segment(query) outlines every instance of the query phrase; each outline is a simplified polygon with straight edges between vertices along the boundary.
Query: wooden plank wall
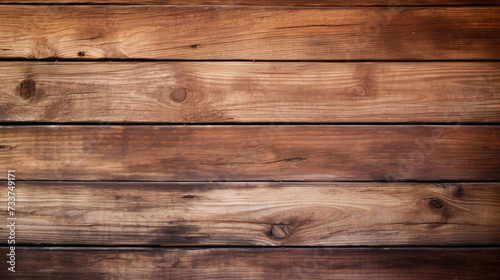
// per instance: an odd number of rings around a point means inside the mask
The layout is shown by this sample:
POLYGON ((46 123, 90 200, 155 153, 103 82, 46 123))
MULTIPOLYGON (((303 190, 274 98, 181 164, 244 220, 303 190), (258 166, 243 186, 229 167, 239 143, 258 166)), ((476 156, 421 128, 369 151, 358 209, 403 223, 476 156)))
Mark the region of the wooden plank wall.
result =
POLYGON ((0 279, 499 279, 500 269, 500 1, 438 0, 184 0, 0 0, 0 220, 7 225, 17 217, 15 230, 1 226, 0 279), (15 170, 15 189, 8 190, 8 170, 15 170), (14 251, 16 272, 8 271, 14 251))

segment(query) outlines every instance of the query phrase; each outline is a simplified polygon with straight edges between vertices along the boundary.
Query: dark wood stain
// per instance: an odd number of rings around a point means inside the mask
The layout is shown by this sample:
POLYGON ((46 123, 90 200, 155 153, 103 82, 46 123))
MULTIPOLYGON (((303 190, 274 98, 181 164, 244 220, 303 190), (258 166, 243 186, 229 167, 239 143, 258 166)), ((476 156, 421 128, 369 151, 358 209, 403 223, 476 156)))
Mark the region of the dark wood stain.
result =
MULTIPOLYGON (((74 279, 98 279, 105 275, 112 275, 117 278, 178 279, 199 279, 201 274, 206 279, 305 279, 365 279, 373 277, 377 279, 442 279, 446 278, 459 279, 498 279, 500 256, 498 248, 395 248, 385 249, 375 248, 361 249, 307 248, 217 248, 199 249, 141 248, 137 249, 104 247, 90 250, 82 248, 63 249, 59 248, 18 248, 19 255, 23 257, 23 264, 31 269, 16 271, 16 277, 38 279, 68 279, 68 274, 74 279)), ((0 270, 0 277, 10 276, 8 270, 0 270)), ((1 248, 1 254, 7 254, 7 249, 1 248)))
POLYGON ((19 95, 24 99, 31 99, 35 96, 36 92, 36 83, 34 80, 30 79, 26 79, 21 82, 19 86, 19 95))
POLYGON ((462 186, 458 185, 455 186, 454 196, 457 198, 463 198, 464 194, 464 192, 462 186))
POLYGON ((494 181, 499 180, 500 152, 500 128, 496 126, 386 126, 382 125, 360 126, 331 125, 327 126, 279 126, 273 133, 261 133, 269 128, 265 126, 110 126, 10 127, 0 136, 0 142, 16 146, 15 152, 3 153, 0 159, 0 164, 23 170, 18 179, 27 180, 51 180, 55 165, 61 180, 102 180, 183 181, 218 180, 236 181, 240 180, 319 181, 383 181, 390 180, 447 181, 494 181), (434 147, 433 152, 427 155, 423 154, 421 146, 414 139, 432 140, 434 147), (439 139, 433 136, 435 131, 440 131, 442 135, 439 139), (423 157, 416 157, 415 153, 422 153, 423 157), (97 158, 100 165, 94 164, 97 158))
POLYGON ((190 225, 183 225, 180 223, 172 223, 168 226, 163 226, 156 230, 152 230, 151 234, 152 238, 149 244, 167 245, 176 244, 197 244, 202 243, 205 239, 209 237, 208 234, 199 234, 202 229, 200 226, 190 225))

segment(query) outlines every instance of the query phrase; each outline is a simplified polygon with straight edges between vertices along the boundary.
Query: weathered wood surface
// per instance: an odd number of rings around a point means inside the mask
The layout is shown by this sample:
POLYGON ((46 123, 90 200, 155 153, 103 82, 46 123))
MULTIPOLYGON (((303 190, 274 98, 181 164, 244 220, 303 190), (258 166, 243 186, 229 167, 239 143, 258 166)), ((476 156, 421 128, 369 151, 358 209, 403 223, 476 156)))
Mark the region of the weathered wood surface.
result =
POLYGON ((407 0, 318 0, 103 0, 15 0, 0 0, 0 3, 25 4, 39 4, 43 3, 52 4, 68 4, 72 3, 87 4, 114 4, 149 5, 245 5, 268 6, 384 6, 388 7, 409 6, 436 6, 487 5, 500 5, 500 1, 496 0, 407 0))
MULTIPOLYGON (((400 246, 426 245, 443 246, 455 245, 500 245, 500 183, 444 184, 386 183, 181 183, 18 182, 15 188, 19 236, 17 244, 113 245, 156 246, 162 245, 233 246, 400 246)), ((1 201, 7 201, 6 192, 0 192, 1 201)), ((0 213, 4 220, 8 217, 6 211, 0 213)))
MULTIPOLYGON (((4 269, 0 270, 0 277, 11 279, 141 279, 399 279, 497 279, 500 272, 500 251, 496 248, 465 248, 451 249, 417 248, 387 249, 383 248, 355 249, 300 248, 274 249, 226 248, 185 250, 162 248, 67 248, 19 248, 16 252, 20 262, 15 274, 4 269)), ((5 256, 9 251, 5 248, 1 248, 0 253, 5 256)))
POLYGON ((50 62, 2 62, 0 66, 0 122, 57 122, 158 123, 225 123, 292 122, 305 123, 399 123, 422 122, 455 123, 460 122, 491 123, 500 122, 500 62, 481 62, 372 63, 238 62, 153 62, 135 63, 79 62, 56 63, 50 62))
POLYGON ((42 6, 4 5, 0 11, 0 58, 61 59, 176 59, 199 60, 495 60, 500 58, 500 7, 409 7, 333 8, 262 7, 246 6, 58 6, 51 5, 42 6))
MULTIPOLYGON (((77 180, 206 181, 210 180, 219 181, 374 181, 399 180, 434 181, 500 181, 500 126, 431 126, 335 125, 331 126, 84 126, 16 126, 0 128, 0 165, 17 171, 19 180, 77 180)), ((0 176, 5 179, 7 175, 4 171, 0 176)))

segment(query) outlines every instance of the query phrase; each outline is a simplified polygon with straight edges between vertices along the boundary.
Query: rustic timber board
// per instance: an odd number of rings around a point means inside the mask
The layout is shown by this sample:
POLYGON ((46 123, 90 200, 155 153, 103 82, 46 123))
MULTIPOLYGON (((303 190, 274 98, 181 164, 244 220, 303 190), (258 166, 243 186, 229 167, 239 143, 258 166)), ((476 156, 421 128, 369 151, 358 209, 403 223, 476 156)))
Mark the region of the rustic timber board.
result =
MULTIPOLYGON (((82 182, 18 182, 16 189, 16 199, 19 209, 17 216, 22 223, 18 226, 20 237, 19 244, 47 244, 135 246, 229 246, 407 246, 411 245, 438 246, 483 245, 496 246, 500 244, 500 183, 443 184, 413 183, 279 183, 257 182, 253 183, 221 182, 206 183, 82 182)), ((0 218, 4 219, 8 217, 7 213, 1 212, 0 218)), ((5 194, 0 192, 0 199, 6 199, 5 194)))
POLYGON ((343 63, 279 62, 36 62, 1 62, 0 67, 0 122, 49 122, 164 123, 402 123, 429 122, 454 123, 499 123, 500 117, 500 62, 379 62, 343 63))
POLYGON ((0 219, 8 223, 2 227, 0 279, 500 279, 500 1, 442 0, 103 0, 0 0, 0 187, 0 219))
MULTIPOLYGON (((318 248, 223 248, 193 249, 151 248, 111 248, 107 247, 75 248, 44 247, 40 248, 21 248, 17 251, 23 267, 30 268, 31 273, 22 270, 15 276, 33 279, 199 279, 275 279, 437 279, 496 279, 500 271, 500 251, 495 248, 461 248, 451 249, 429 248, 356 248, 352 249, 318 248)), ((5 270, 0 270, 0 276, 9 276, 5 270)), ((3 256, 8 252, 6 248, 1 248, 0 251, 3 256)))
POLYGON ((7 4, 82 4, 117 4, 140 5, 244 5, 267 6, 384 6, 388 7, 409 6, 440 6, 489 5, 500 5, 500 1, 496 0, 406 0, 316 0, 108 0, 104 1, 100 0, 0 0, 0 4, 4 3, 7 4))
POLYGON ((433 60, 495 60, 500 58, 500 7, 409 7, 319 8, 243 6, 68 6, 53 6, 5 5, 0 8, 0 58, 21 59, 143 59, 196 60, 433 60))
MULTIPOLYGON (((500 177, 500 126, 396 125, 262 126, 230 126, 22 126, 0 127, 0 165, 19 170, 17 180, 64 180, 179 181, 392 181, 396 180, 417 181, 498 181, 500 177)), ((0 178, 6 179, 7 174, 3 173, 0 178)))

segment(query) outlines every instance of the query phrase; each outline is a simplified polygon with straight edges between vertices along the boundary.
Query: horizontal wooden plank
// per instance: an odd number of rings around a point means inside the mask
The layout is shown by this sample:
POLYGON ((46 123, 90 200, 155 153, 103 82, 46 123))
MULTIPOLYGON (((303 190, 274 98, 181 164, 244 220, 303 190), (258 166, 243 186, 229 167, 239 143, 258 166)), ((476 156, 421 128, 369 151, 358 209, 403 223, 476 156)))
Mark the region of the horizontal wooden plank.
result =
MULTIPOLYGON (((263 249, 228 248, 185 250, 160 248, 156 249, 94 248, 17 248, 16 253, 17 262, 15 274, 5 269, 0 270, 0 277, 11 279, 105 279, 281 279, 497 279, 500 269, 500 251, 496 248, 470 248, 450 249, 416 248, 394 249, 331 249, 327 248, 263 249)), ((9 251, 5 247, 0 249, 1 255, 5 256, 9 251)))
POLYGON ((488 123, 500 123, 500 62, 479 62, 373 63, 235 62, 148 62, 141 63, 65 62, 2 62, 0 66, 0 122, 39 122, 178 123, 257 123, 261 122, 344 123, 434 122, 447 123, 465 122, 488 123))
MULTIPOLYGON (((199 245, 206 246, 371 246, 456 245, 500 245, 500 183, 451 184, 395 183, 174 183, 26 182, 19 181, 16 186, 15 197, 19 236, 17 244, 31 244, 169 246, 199 245)), ((5 220, 9 217, 7 211, 1 211, 0 218, 5 220)), ((1 201, 7 201, 6 192, 0 192, 1 201)), ((7 239, 0 242, 6 244, 7 239)))
MULTIPOLYGON (((304 181, 374 181, 397 180, 440 181, 500 181, 500 126, 394 126, 368 125, 348 126, 336 125, 332 126, 96 126, 16 126, 0 128, 0 165, 17 171, 21 180, 83 180, 206 181, 210 180, 223 181, 304 181)), ((7 173, 1 173, 0 178, 6 179, 7 173)))
POLYGON ((193 60, 495 60, 500 58, 500 7, 454 7, 420 8, 411 7, 333 8, 264 7, 244 6, 61 6, 6 6, 0 10, 0 58, 61 59, 170 59, 193 60))
POLYGON ((71 3, 88 4, 118 4, 141 5, 246 5, 269 6, 386 6, 390 7, 405 6, 434 6, 477 5, 500 5, 500 1, 496 0, 407 0, 359 0, 355 1, 349 0, 104 0, 15 0, 0 0, 0 3, 19 4, 67 4, 71 3))

